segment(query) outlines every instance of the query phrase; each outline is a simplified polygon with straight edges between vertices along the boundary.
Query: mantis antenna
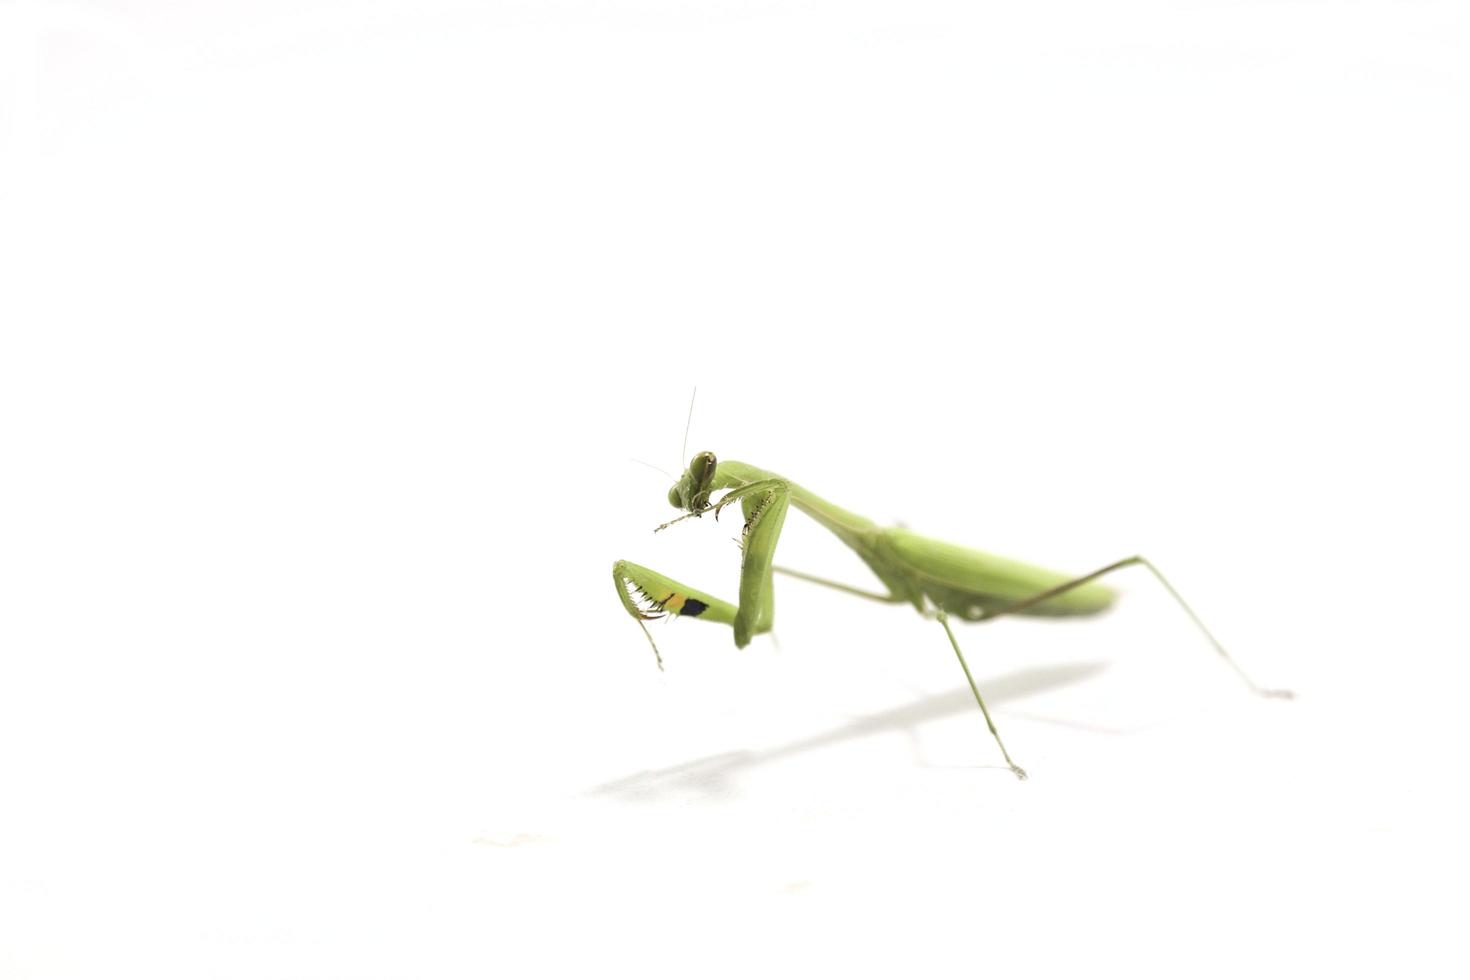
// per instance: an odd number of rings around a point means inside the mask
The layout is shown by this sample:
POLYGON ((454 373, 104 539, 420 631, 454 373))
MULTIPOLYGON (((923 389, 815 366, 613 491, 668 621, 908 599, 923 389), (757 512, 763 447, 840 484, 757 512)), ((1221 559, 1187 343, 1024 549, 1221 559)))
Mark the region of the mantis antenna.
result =
POLYGON ((697 386, 692 390, 690 403, 686 423, 686 428, 683 443, 681 447, 679 465, 683 466, 687 453, 687 448, 688 438, 692 422, 692 417, 695 401, 697 394, 697 386))
POLYGON ((677 477, 660 467, 642 460, 631 457, 629 461, 646 467, 661 473, 670 479, 677 481, 677 477))
MULTIPOLYGON (((688 436, 692 425, 692 416, 695 398, 697 394, 697 386, 692 391, 686 423, 686 427, 680 453, 679 467, 683 467, 683 459, 687 451, 688 436)), ((648 462, 634 458, 630 461, 657 471, 663 474, 672 480, 678 481, 678 477, 664 469, 648 462)))

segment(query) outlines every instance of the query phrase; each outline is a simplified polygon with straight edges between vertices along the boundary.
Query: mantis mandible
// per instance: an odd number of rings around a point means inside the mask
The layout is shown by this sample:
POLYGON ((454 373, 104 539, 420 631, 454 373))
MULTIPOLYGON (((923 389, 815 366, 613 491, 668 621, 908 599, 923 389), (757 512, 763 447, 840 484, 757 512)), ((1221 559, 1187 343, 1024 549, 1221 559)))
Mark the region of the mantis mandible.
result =
POLYGON ((736 646, 743 649, 754 636, 773 629, 773 572, 881 602, 912 605, 924 616, 938 621, 952 646, 989 729, 1012 772, 1022 780, 1027 776, 1008 753, 951 628, 950 617, 976 622, 1012 615, 1053 617, 1094 615, 1112 606, 1116 593, 1098 579, 1134 565, 1146 568, 1190 618, 1213 647, 1258 696, 1290 699, 1291 691, 1261 688, 1247 676, 1166 578, 1143 556, 1126 557, 1078 578, 913 533, 902 527, 886 527, 832 504, 782 476, 733 460, 718 461, 712 452, 697 453, 667 495, 671 505, 687 513, 655 529, 660 531, 681 521, 740 503, 745 521, 740 541, 742 556, 738 601, 736 606, 645 567, 626 561, 616 561, 612 571, 620 600, 646 633, 661 670, 663 661, 645 623, 672 615, 732 626, 736 646), (775 550, 790 505, 809 516, 857 553, 888 590, 887 596, 774 565, 775 550), (716 502, 710 496, 719 489, 728 491, 716 502))

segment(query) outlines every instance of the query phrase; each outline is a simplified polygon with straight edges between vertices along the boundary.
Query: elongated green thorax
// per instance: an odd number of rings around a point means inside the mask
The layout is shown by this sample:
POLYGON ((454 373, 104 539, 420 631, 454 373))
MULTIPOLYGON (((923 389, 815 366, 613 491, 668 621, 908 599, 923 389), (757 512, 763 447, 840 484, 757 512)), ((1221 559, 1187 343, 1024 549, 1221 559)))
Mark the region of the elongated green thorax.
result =
MULTIPOLYGON (((737 489, 766 481, 779 483, 789 493, 791 505, 818 522, 858 554, 896 599, 910 603, 922 610, 926 600, 963 619, 987 618, 1010 605, 1072 581, 1071 575, 924 536, 899 528, 886 528, 826 500, 794 482, 769 471, 737 461, 727 460, 717 463, 711 489, 737 489)), ((1089 616, 1107 609, 1115 599, 1115 590, 1094 581, 1069 589, 1021 611, 1020 616, 1089 616)), ((751 498, 741 500, 749 516, 751 498)))

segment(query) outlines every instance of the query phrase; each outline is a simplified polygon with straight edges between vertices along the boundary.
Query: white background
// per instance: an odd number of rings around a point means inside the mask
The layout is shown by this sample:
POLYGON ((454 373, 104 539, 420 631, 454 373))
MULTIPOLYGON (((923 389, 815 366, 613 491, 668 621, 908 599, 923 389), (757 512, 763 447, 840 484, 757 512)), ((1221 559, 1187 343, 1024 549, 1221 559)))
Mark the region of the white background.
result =
MULTIPOLYGON (((1467 547, 1464 464, 1467 188, 1465 7, 1455 2, 737 2, 8 2, 0 20, 0 974, 7 978, 974 975, 1011 976, 1463 975, 1467 547), (1027 783, 1004 771, 938 627, 911 612, 780 582, 776 636, 736 652, 726 630, 689 621, 657 626, 666 674, 614 596, 610 562, 626 557, 733 599, 736 523, 690 522, 655 537, 670 479, 632 460, 676 471, 694 386, 699 388, 689 445, 778 471, 872 518, 1077 572, 1141 551, 1161 565, 1261 682, 1299 690, 1290 705, 1251 698, 1142 572, 1120 574, 1118 610, 1096 621, 992 623, 959 631, 1027 783)), ((864 585, 858 562, 795 513, 780 546, 782 562, 864 585)))

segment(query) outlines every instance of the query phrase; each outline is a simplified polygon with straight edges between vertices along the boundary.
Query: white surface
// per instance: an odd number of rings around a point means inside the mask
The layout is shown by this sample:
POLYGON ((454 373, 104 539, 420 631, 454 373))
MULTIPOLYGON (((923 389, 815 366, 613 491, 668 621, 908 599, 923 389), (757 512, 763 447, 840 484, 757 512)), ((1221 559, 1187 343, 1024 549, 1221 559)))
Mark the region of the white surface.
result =
MULTIPOLYGON (((135 3, 3 5, 4 169, 0 243, 0 976, 26 978, 858 975, 1133 976, 1463 975, 1465 598, 1464 375, 1467 79, 1462 4, 802 4, 135 3), (1250 698, 1146 578, 1129 572, 1118 611, 1093 623, 993 623, 959 632, 1028 783, 1004 772, 937 626, 796 582, 779 586, 778 637, 736 652, 726 631, 684 621, 660 629, 665 675, 613 596, 609 564, 627 557, 733 598, 735 523, 692 522, 655 538, 669 479, 628 460, 675 468, 690 387, 701 387, 689 446, 769 467, 874 518, 1078 572, 1139 551, 1163 566, 1261 682, 1298 689, 1293 705, 1250 698)), ((793 514, 781 560, 861 584, 856 561, 793 514)))

